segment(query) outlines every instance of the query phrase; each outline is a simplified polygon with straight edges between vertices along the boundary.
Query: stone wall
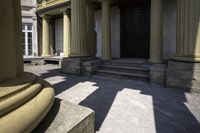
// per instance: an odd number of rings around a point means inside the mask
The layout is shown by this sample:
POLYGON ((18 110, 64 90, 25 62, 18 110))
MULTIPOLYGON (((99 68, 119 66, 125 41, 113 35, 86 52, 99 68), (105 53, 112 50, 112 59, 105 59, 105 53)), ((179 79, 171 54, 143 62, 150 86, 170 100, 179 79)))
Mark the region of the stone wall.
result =
POLYGON ((55 35, 54 33, 55 37, 55 51, 56 49, 55 54, 56 52, 59 56, 60 53, 63 53, 63 19, 56 19, 55 22, 55 35))

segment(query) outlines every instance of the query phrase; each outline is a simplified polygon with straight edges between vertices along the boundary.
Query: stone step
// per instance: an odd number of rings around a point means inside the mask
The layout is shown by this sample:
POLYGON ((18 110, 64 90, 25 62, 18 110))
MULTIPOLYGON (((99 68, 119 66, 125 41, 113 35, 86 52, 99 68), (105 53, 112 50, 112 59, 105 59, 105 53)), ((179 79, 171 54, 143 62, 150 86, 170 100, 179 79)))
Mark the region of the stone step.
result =
POLYGON ((108 65, 102 65, 101 64, 100 69, 106 70, 110 70, 113 71, 111 70, 122 72, 132 73, 139 74, 149 74, 149 70, 150 72, 149 68, 143 67, 137 67, 123 66, 108 65))
POLYGON ((103 65, 117 66, 133 67, 140 67, 149 68, 150 65, 147 63, 138 63, 126 62, 122 62, 110 61, 106 61, 108 62, 103 62, 103 65))
POLYGON ((121 77, 130 79, 139 80, 148 81, 149 77, 149 75, 147 74, 130 73, 131 72, 127 73, 129 72, 123 72, 111 70, 104 70, 101 69, 97 70, 97 75, 110 76, 119 78, 123 78, 121 77))

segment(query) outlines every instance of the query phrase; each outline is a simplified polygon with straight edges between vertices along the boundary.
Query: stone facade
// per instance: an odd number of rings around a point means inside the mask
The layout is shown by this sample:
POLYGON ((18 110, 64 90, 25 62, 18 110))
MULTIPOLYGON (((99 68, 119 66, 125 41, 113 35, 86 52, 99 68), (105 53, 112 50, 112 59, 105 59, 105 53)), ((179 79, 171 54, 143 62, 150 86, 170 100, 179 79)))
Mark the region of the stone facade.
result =
MULTIPOLYGON (((128 7, 132 6, 132 8, 138 7, 137 3, 144 4, 144 6, 149 6, 150 25, 149 32, 150 30, 149 41, 149 49, 146 51, 150 51, 149 56, 145 58, 151 64, 149 77, 152 84, 158 84, 163 86, 167 85, 169 86, 180 87, 175 83, 171 83, 175 73, 172 72, 178 70, 170 65, 172 59, 178 62, 187 62, 192 66, 200 60, 199 58, 200 52, 199 30, 200 2, 197 0, 186 1, 176 0, 138 0, 128 3, 128 1, 118 0, 114 1, 108 0, 93 1, 89 0, 74 0, 70 2, 70 0, 57 0, 39 2, 37 11, 43 20, 43 50, 44 56, 50 56, 50 42, 49 38, 50 33, 51 21, 55 21, 55 18, 63 18, 63 50, 65 59, 62 64, 63 71, 73 74, 83 74, 84 72, 88 75, 92 74, 94 70, 98 69, 99 64, 95 61, 91 61, 86 63, 82 61, 82 58, 89 57, 98 57, 104 61, 111 60, 114 58, 118 58, 122 57, 121 53, 123 45, 122 42, 122 29, 120 21, 123 17, 121 13, 122 6, 126 5, 128 7), (48 16, 48 22, 46 19, 48 16)), ((140 27, 144 18, 136 17, 138 22, 136 22, 139 28, 140 27)), ((189 69, 191 73, 199 73, 194 69, 189 69)), ((194 78, 190 77, 190 83, 196 78, 193 74, 194 78)), ((190 88, 187 83, 186 88, 190 88)), ((192 88, 197 88, 197 87, 189 86, 192 88)), ((129 22, 129 26, 131 29, 131 25, 129 22)), ((130 47, 126 47, 127 51, 130 47)), ((185 80, 180 78, 180 81, 185 80)), ((130 39, 126 41, 131 41, 131 37, 130 39)), ((137 38, 135 35, 133 38, 137 38)), ((180 88, 184 88, 184 84, 183 86, 180 88)), ((141 28, 138 32, 143 28, 141 28)), ((132 45, 134 45, 133 41, 132 45)))

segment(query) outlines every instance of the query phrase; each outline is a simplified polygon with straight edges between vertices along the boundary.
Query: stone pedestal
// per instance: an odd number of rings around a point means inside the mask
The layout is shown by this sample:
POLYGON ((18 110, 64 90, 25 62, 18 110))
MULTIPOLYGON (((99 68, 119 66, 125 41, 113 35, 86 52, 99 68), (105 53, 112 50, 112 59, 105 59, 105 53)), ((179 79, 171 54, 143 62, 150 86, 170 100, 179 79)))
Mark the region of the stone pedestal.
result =
POLYGON ((167 65, 165 64, 153 64, 150 69, 150 83, 155 85, 164 86, 166 85, 166 71, 167 65))
POLYGON ((101 65, 102 61, 101 63, 101 60, 94 60, 90 61, 87 61, 83 63, 82 64, 82 71, 83 75, 90 76, 94 74, 95 74, 96 70, 98 70, 100 65, 101 65))
POLYGON ((67 58, 63 59, 63 60, 61 64, 62 71, 65 73, 77 75, 80 75, 81 73, 81 58, 67 58))
POLYGON ((170 61, 168 65, 167 74, 167 78, 166 83, 167 81, 167 86, 170 87, 181 89, 184 89, 188 91, 200 92, 200 63, 184 62, 174 61, 170 61))
POLYGON ((62 63, 61 64, 62 71, 65 73, 77 75, 81 75, 81 74, 89 76, 93 74, 94 74, 94 73, 98 68, 98 67, 101 63, 101 61, 99 60, 94 59, 96 58, 90 57, 78 57, 74 58, 67 58, 63 59, 62 63))

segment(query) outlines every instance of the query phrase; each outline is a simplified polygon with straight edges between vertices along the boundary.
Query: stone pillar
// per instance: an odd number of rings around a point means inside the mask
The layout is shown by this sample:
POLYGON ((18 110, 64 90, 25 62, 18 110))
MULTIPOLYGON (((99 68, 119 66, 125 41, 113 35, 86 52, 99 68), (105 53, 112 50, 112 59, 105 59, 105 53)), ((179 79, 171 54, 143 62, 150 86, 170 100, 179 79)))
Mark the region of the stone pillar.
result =
POLYGON ((151 0, 151 24, 150 41, 150 62, 153 63, 160 63, 162 62, 163 54, 163 19, 162 2, 163 4, 162 0, 151 0))
POLYGON ((72 36, 71 51, 70 56, 72 57, 76 57, 89 56, 88 40, 87 35, 87 25, 86 8, 87 0, 72 0, 71 3, 71 12, 72 30, 72 36))
POLYGON ((88 42, 90 51, 90 55, 94 56, 95 58, 96 54, 96 39, 95 24, 95 20, 94 7, 93 3, 90 1, 88 1, 87 4, 86 12, 87 16, 87 24, 88 38, 88 42))
POLYGON ((200 61, 200 1, 198 0, 178 0, 177 3, 178 4, 177 7, 177 48, 176 57, 173 58, 175 59, 185 61, 200 61))
POLYGON ((69 57, 70 53, 70 48, 71 38, 70 34, 71 30, 70 19, 70 12, 71 11, 67 10, 63 13, 63 19, 64 23, 63 21, 64 28, 64 32, 63 36, 64 34, 63 40, 64 38, 63 43, 63 47, 64 55, 65 57, 69 57))
POLYGON ((160 86, 164 86, 166 82, 166 64, 163 64, 163 60, 162 62, 163 56, 163 0, 151 0, 151 23, 150 42, 150 60, 149 60, 152 64, 150 68, 150 80, 151 84, 155 84, 160 86))
POLYGON ((49 20, 48 16, 44 15, 46 16, 43 16, 42 21, 42 56, 50 56, 50 49, 49 34, 49 27, 50 29, 49 25, 49 21, 48 18, 49 20))
POLYGON ((102 4, 102 35, 103 39, 102 43, 103 41, 102 48, 102 59, 104 60, 108 60, 112 59, 111 43, 111 23, 110 8, 111 0, 101 0, 102 4))
POLYGON ((1 35, 0 44, 0 64, 1 62, 0 69, 0 81, 2 81, 17 77, 19 75, 23 74, 23 56, 22 39, 21 24, 22 26, 21 17, 20 4, 20 0, 13 0, 15 1, 9 0, 3 0, 5 1, 1 1, 0 8, 0 19, 1 17, 0 26, 0 37, 1 35))
POLYGON ((172 61, 169 61, 167 72, 167 86, 171 87, 187 89, 189 90, 196 91, 200 92, 200 60, 200 1, 198 0, 177 0, 177 50, 176 55, 177 56, 173 57, 172 61))

